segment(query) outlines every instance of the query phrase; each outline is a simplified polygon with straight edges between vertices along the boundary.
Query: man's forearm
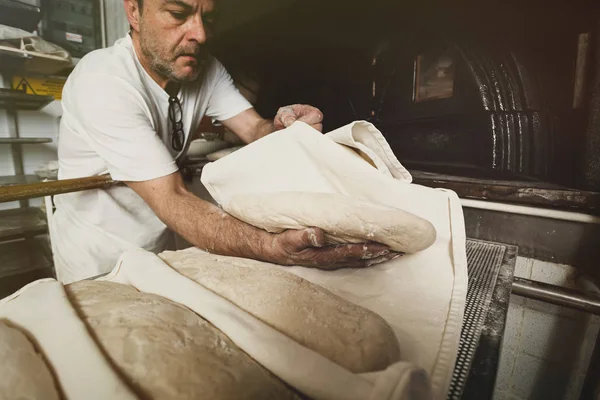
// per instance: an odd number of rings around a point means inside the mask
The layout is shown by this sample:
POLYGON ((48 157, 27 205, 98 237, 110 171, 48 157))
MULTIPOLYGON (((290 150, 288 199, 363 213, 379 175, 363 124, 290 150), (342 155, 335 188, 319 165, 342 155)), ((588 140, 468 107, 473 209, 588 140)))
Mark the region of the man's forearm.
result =
POLYGON ((260 259, 264 261, 272 261, 265 257, 264 244, 270 234, 236 219, 212 204, 197 197, 189 192, 183 192, 172 196, 167 206, 160 210, 156 210, 159 217, 167 226, 195 246, 210 252, 224 255, 260 259))
POLYGON ((262 118, 253 108, 251 108, 242 112, 235 116, 226 120, 222 121, 225 126, 241 138, 246 143, 250 143, 267 135, 276 130, 276 127, 273 121, 262 118))
POLYGON ((301 121, 308 124, 315 129, 321 132, 323 128, 322 124, 323 116, 319 110, 311 106, 303 105, 291 105, 293 106, 281 107, 278 111, 274 120, 268 120, 261 117, 254 108, 248 109, 226 120, 222 121, 225 126, 237 135, 246 143, 250 143, 263 137, 277 130, 281 130, 289 126, 296 121, 301 121))
POLYGON ((269 249, 266 244, 272 235, 264 231, 238 220, 226 213, 216 206, 199 198, 187 190, 179 173, 176 172, 167 176, 148 181, 136 182, 126 182, 138 195, 140 195, 166 225, 193 245, 211 252, 226 255, 254 258, 266 261, 271 261, 269 249))
POLYGON ((264 119, 258 123, 253 135, 252 142, 261 138, 275 131, 276 129, 274 125, 273 120, 264 119))

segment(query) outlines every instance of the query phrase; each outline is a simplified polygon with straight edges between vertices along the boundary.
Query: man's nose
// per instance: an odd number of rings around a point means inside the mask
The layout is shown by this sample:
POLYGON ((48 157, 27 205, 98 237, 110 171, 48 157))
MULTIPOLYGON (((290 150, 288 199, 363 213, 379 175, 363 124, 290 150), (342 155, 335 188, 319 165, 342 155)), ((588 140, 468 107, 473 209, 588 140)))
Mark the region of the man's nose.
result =
POLYGON ((206 43, 207 39, 207 33, 206 28, 202 20, 201 16, 197 16, 190 20, 190 25, 187 36, 189 41, 195 41, 199 43, 206 43))

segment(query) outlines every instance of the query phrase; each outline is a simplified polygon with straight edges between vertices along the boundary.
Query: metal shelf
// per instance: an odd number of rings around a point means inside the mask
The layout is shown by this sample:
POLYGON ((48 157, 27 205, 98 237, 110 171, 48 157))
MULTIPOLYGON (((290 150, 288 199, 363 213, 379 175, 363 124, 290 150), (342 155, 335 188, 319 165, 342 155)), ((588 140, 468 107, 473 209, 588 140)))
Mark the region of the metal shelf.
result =
POLYGON ((443 188, 455 191, 461 198, 502 202, 544 207, 553 209, 576 210, 596 215, 600 213, 600 193, 562 187, 552 183, 533 181, 513 181, 471 178, 410 170, 414 183, 435 188, 443 188))
POLYGON ((30 95, 20 91, 8 89, 0 89, 0 108, 12 108, 22 110, 38 110, 44 107, 55 100, 53 96, 30 95))
POLYGON ((7 70, 32 72, 47 75, 57 74, 66 69, 72 69, 74 65, 71 60, 56 56, 21 49, 23 46, 20 39, 11 39, 12 46, 4 45, 0 45, 0 63, 2 66, 2 70, 7 70))
POLYGON ((50 138, 28 138, 21 137, 17 138, 0 138, 0 144, 36 144, 51 143, 53 140, 50 138))
POLYGON ((30 237, 46 233, 47 231, 47 224, 46 219, 43 213, 39 208, 26 207, 24 208, 20 208, 0 211, 0 241, 12 240, 17 238, 30 237))
POLYGON ((53 266, 52 257, 47 238, 44 235, 32 238, 4 243, 0 243, 0 299, 11 294, 22 287, 26 284, 39 279, 53 277, 53 266))

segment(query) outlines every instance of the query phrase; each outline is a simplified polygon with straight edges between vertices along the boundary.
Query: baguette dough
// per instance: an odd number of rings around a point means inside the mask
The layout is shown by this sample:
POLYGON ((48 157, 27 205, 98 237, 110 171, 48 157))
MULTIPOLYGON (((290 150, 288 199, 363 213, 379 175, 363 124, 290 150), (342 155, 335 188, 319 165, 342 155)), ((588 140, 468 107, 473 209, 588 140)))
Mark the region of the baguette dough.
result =
POLYGON ((247 259, 214 255, 195 248, 164 252, 158 255, 181 274, 193 280, 226 299, 294 340, 355 373, 381 371, 401 358, 397 339, 391 327, 377 314, 347 301, 319 286, 270 264, 247 259))
POLYGON ((68 296, 85 321, 101 347, 142 398, 167 399, 286 399, 299 399, 294 392, 238 348, 234 343, 209 323, 185 307, 156 295, 138 292, 135 288, 116 283, 97 281, 83 281, 64 286, 68 296))
POLYGON ((423 250, 433 244, 436 238, 436 230, 430 222, 411 213, 398 209, 359 200, 344 195, 328 193, 294 192, 277 192, 273 193, 235 195, 224 207, 226 211, 242 221, 271 232, 279 232, 289 229, 300 229, 304 227, 317 227, 322 229, 331 243, 360 243, 370 241, 385 244, 395 251, 413 253, 423 250))
POLYGON ((42 355, 38 353, 26 335, 19 330, 0 321, 0 399, 39 399, 58 400, 60 396, 53 375, 43 359, 42 355))

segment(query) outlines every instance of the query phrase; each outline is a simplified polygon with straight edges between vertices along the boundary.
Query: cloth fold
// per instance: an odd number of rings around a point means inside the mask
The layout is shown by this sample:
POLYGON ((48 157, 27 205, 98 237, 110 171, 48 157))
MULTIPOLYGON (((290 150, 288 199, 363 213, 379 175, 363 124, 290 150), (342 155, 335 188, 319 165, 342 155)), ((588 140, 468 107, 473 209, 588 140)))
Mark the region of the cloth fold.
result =
MULTIPOLYGON (((0 300, 0 319, 5 319, 26 333, 34 342, 49 364, 64 397, 68 399, 99 399, 131 400, 137 398, 112 368, 88 332, 86 327, 69 301, 62 285, 53 279, 43 279, 31 283, 12 295, 0 300)), ((22 371, 25 376, 28 371, 22 371)))
POLYGON ((339 144, 353 148, 363 153, 368 160, 381 172, 394 178, 408 183, 412 182, 412 177, 408 171, 402 166, 393 153, 391 148, 381 133, 370 123, 363 121, 356 121, 330 132, 326 136, 333 141, 339 144))

